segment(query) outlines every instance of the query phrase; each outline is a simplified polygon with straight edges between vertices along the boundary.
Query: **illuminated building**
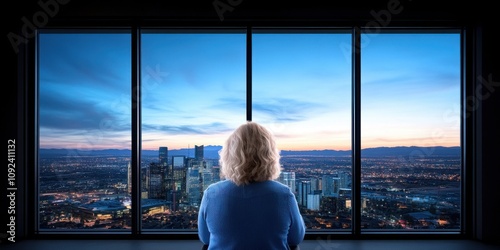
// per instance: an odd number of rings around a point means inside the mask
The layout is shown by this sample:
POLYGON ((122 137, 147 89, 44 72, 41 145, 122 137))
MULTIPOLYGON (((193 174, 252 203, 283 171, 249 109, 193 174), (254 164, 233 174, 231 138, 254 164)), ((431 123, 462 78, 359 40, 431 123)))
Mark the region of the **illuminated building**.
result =
POLYGON ((278 180, 280 182, 289 187, 295 195, 297 193, 296 190, 295 182, 296 182, 295 176, 295 172, 281 172, 279 177, 278 180))

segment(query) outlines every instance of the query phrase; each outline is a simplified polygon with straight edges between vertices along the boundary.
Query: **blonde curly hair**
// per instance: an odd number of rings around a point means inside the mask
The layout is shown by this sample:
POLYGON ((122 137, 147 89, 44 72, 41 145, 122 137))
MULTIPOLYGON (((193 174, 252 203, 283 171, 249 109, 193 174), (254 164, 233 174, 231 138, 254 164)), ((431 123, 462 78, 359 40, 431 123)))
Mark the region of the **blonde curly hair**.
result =
POLYGON ((220 157, 221 177, 232 181, 237 185, 248 184, 252 182, 259 182, 269 180, 273 180, 279 177, 281 171, 280 160, 280 153, 276 146, 275 140, 273 134, 263 126, 253 122, 249 121, 236 129, 227 139, 223 147, 219 152, 220 157))

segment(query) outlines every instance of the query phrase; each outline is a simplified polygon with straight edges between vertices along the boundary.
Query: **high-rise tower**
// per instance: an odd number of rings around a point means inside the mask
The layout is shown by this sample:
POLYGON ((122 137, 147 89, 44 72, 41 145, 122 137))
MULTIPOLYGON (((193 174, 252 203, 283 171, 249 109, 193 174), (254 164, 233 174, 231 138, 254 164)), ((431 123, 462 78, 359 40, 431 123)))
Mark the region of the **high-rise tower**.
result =
POLYGON ((159 147, 159 159, 160 165, 167 167, 168 165, 168 147, 159 147))
POLYGON ((195 159, 198 161, 202 161, 204 158, 204 145, 199 146, 195 145, 195 159))
POLYGON ((294 194, 296 194, 296 184, 295 172, 281 172, 279 177, 278 181, 289 187, 294 194))
POLYGON ((304 180, 297 183, 299 184, 298 189, 298 204, 304 207, 307 207, 307 197, 311 192, 311 181, 309 180, 304 180))
POLYGON ((186 174, 187 170, 186 163, 186 157, 182 155, 183 156, 172 156, 172 183, 171 188, 172 208, 174 211, 178 209, 179 204, 186 201, 186 174))
POLYGON ((165 168, 160 164, 155 162, 151 162, 149 165, 149 198, 154 199, 164 199, 166 198, 164 180, 165 172, 165 168))

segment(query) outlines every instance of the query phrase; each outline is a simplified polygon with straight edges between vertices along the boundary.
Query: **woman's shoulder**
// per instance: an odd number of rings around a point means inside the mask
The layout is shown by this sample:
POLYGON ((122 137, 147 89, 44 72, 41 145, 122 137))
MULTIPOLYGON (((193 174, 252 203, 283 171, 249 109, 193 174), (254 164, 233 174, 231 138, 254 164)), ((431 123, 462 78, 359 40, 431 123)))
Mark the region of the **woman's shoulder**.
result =
POLYGON ((280 192, 287 193, 285 194, 291 193, 291 189, 286 185, 278 181, 274 180, 270 181, 268 181, 269 185, 274 189, 279 192, 280 192))
POLYGON ((220 189, 228 186, 233 184, 228 180, 222 180, 211 184, 206 188, 204 192, 206 193, 215 192, 220 189))

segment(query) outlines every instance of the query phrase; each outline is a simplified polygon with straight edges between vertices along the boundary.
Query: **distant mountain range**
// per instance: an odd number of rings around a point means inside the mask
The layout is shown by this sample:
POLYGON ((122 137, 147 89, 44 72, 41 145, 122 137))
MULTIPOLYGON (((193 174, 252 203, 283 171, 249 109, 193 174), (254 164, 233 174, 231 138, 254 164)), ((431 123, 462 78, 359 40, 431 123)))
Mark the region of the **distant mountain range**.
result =
MULTIPOLYGON (((401 146, 397 147, 380 147, 361 149, 361 157, 380 157, 384 156, 391 157, 419 157, 424 156, 428 157, 447 156, 459 157, 461 152, 461 148, 457 146, 455 147, 448 147, 438 146, 434 147, 401 146)), ((131 156, 131 150, 117 149, 91 150, 65 149, 40 149, 40 155, 45 157, 56 156, 131 156)), ((282 157, 293 156, 324 157, 347 157, 351 156, 351 150, 332 150, 326 149, 324 150, 303 150, 299 151, 289 150, 282 150, 281 153, 282 157)), ((218 153, 222 146, 212 145, 204 146, 204 158, 209 159, 214 159, 218 158, 218 153)), ((173 149, 168 151, 169 156, 174 156, 183 155, 189 157, 194 157, 194 148, 184 148, 182 149, 173 149)), ((158 156, 158 150, 142 150, 142 156, 158 156)))

